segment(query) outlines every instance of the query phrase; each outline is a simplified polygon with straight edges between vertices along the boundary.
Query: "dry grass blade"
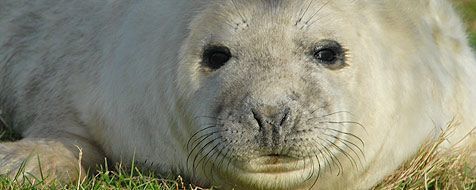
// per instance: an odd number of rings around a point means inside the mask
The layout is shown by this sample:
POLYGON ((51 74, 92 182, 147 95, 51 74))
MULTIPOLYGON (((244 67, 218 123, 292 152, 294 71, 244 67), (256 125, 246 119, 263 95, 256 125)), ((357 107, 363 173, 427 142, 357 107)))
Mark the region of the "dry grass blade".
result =
POLYGON ((473 147, 469 146, 464 148, 453 148, 445 150, 440 149, 439 147, 447 138, 454 128, 454 126, 450 125, 447 130, 441 133, 437 139, 427 141, 418 152, 413 159, 404 164, 393 174, 384 179, 380 184, 372 189, 470 189, 476 189, 476 180, 475 165, 471 163, 471 155, 473 151, 473 147))

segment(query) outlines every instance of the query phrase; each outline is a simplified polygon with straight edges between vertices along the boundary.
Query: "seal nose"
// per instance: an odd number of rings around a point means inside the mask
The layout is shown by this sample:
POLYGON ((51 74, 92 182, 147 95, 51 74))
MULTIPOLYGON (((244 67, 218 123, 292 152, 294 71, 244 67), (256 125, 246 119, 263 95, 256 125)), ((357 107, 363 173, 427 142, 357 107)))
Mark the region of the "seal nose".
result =
POLYGON ((257 109, 252 109, 252 112, 255 119, 260 127, 261 128, 268 127, 266 126, 277 127, 285 127, 289 122, 290 110, 289 106, 282 109, 280 109, 276 107, 269 106, 265 106, 264 109, 259 110, 257 109))
POLYGON ((283 128, 288 128, 291 124, 290 119, 291 113, 291 109, 288 107, 282 107, 264 106, 260 109, 253 109, 251 110, 253 114, 254 118, 258 124, 264 146, 268 146, 272 145, 274 146, 278 146, 282 144, 283 136, 283 128))

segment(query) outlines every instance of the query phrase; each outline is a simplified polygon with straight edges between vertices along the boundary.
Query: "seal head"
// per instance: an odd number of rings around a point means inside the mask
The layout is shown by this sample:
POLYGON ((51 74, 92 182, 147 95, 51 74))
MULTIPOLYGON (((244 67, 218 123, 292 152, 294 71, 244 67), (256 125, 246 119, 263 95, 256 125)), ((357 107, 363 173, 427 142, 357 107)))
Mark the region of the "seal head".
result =
POLYGON ((186 41, 184 49, 187 58, 184 64, 188 71, 185 75, 196 77, 180 84, 195 84, 191 96, 198 109, 191 111, 195 114, 197 129, 188 143, 189 155, 188 163, 195 172, 202 172, 211 178, 219 178, 232 179, 230 185, 241 184, 245 187, 284 189, 313 184, 326 169, 338 175, 343 169, 343 159, 347 159, 348 164, 356 166, 363 155, 362 150, 364 143, 360 137, 350 131, 362 131, 362 125, 351 114, 352 89, 348 87, 352 82, 352 73, 356 71, 351 67, 350 53, 346 46, 347 41, 340 35, 344 27, 338 24, 340 19, 325 20, 325 15, 336 14, 325 4, 316 2, 301 7, 291 3, 280 2, 275 4, 265 1, 246 4, 240 4, 230 1, 230 5, 217 5, 197 17, 192 23, 192 34, 186 41), (289 12, 297 13, 293 17, 289 18, 289 12), (249 7, 244 10, 241 6, 249 7))

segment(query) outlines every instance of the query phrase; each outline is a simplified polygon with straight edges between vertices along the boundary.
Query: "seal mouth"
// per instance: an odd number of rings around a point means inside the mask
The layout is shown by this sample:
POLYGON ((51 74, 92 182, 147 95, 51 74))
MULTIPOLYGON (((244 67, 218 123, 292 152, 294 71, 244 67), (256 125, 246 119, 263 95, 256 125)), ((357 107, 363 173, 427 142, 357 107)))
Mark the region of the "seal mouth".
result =
POLYGON ((270 174, 283 173, 287 173, 305 169, 305 164, 304 160, 284 155, 271 154, 262 156, 252 159, 245 163, 240 164, 241 168, 246 171, 252 173, 263 173, 270 174))

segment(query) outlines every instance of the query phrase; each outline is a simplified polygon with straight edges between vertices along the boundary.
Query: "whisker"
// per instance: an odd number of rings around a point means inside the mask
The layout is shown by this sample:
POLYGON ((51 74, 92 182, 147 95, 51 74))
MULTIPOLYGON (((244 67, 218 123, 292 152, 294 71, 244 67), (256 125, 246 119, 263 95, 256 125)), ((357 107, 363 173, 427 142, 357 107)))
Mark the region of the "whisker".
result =
MULTIPOLYGON (((199 133, 208 129, 213 128, 218 128, 218 126, 217 126, 213 124, 214 125, 208 125, 204 128, 197 131, 189 138, 192 139, 199 133)), ((188 141, 187 146, 189 145, 190 141, 189 139, 189 143, 188 141)))
POLYGON ((318 128, 321 130, 329 130, 339 133, 343 135, 347 135, 354 138, 359 141, 362 145, 363 149, 365 146, 365 144, 363 140, 357 136, 351 133, 349 133, 338 130, 330 128, 318 128))
MULTIPOLYGON (((309 174, 305 181, 307 181, 311 179, 313 178, 311 177, 313 177, 315 172, 314 168, 314 164, 312 158, 311 161, 312 171, 310 172, 310 176, 309 174)), ((304 160, 306 160, 305 158, 304 160)))
POLYGON ((309 22, 310 21, 325 7, 330 3, 330 0, 325 3, 312 14, 314 15, 311 15, 311 16, 306 22, 307 25, 309 22))
MULTIPOLYGON (((306 120, 306 123, 310 121, 310 120, 319 119, 320 119, 332 116, 337 114, 344 113, 351 115, 352 115, 351 112, 345 111, 336 111, 338 112, 334 112, 329 114, 323 115, 316 117, 308 118, 310 119, 306 120)), ((317 109, 315 110, 309 114, 313 115, 316 111, 317 111, 320 109, 317 109)))
POLYGON ((316 178, 319 178, 321 170, 321 166, 320 159, 319 159, 317 154, 313 154, 316 156, 316 159, 318 163, 318 177, 316 178))
POLYGON ((331 116, 336 114, 345 113, 350 115, 354 115, 350 112, 348 111, 339 111, 335 112, 325 115, 320 116, 320 118, 325 118, 323 117, 331 116))
MULTIPOLYGON (((202 143, 207 139, 215 134, 217 132, 213 132, 213 133, 206 134, 206 135, 199 138, 200 139, 201 139, 193 148, 189 153, 187 157, 187 161, 186 159, 187 165, 188 165, 190 161, 190 159, 196 148, 198 148, 200 145, 202 143)), ((193 169, 192 171, 194 174, 194 168, 191 169, 193 169)), ((196 155, 197 155, 200 153, 198 152, 196 155)))
POLYGON ((334 124, 354 124, 359 126, 367 133, 366 129, 365 129, 364 125, 360 124, 362 123, 351 121, 321 121, 317 123, 321 124, 325 123, 334 124))
POLYGON ((340 161, 334 153, 325 146, 323 147, 325 151, 327 151, 330 156, 330 157, 332 161, 336 166, 338 168, 338 172, 337 176, 338 176, 343 173, 343 167, 340 161))
MULTIPOLYGON (((197 168, 203 161, 207 160, 208 160, 209 157, 208 157, 211 152, 218 146, 220 145, 220 141, 218 141, 218 143, 204 155, 199 159, 197 163, 197 168)), ((212 144, 216 141, 220 139, 222 137, 218 137, 212 140, 204 146, 202 148, 199 152, 199 153, 205 150, 207 146, 208 146, 212 144)), ((208 162, 209 161, 206 161, 206 162, 202 164, 202 171, 205 171, 205 167, 208 162)), ((207 179, 211 179, 206 173, 205 174, 207 179)))
POLYGON ((315 24, 315 23, 321 20, 329 17, 331 15, 323 15, 319 17, 320 18, 315 19, 307 25, 311 26, 315 24))
MULTIPOLYGON (((230 163, 231 165, 232 161, 234 161, 234 158, 229 158, 228 161, 226 168, 225 172, 226 171, 229 171, 230 163)), ((233 149, 229 149, 229 152, 233 151, 235 149, 231 148, 233 149)), ((228 152, 227 153, 228 155, 228 152)))
MULTIPOLYGON (((226 151, 224 155, 223 153, 222 156, 219 162, 219 166, 221 167, 221 164, 222 166, 224 160, 225 160, 228 155, 228 153, 229 153, 231 149, 225 146, 222 148, 227 150, 226 151)), ((229 146, 231 143, 228 143, 229 146)))
MULTIPOLYGON (((206 129, 219 128, 216 126, 211 126, 207 127, 196 132, 191 136, 187 143, 187 150, 189 147, 191 142, 193 144, 200 139, 201 139, 201 137, 205 136, 210 133, 205 133, 204 135, 200 136, 194 140, 193 139, 199 134, 202 132, 208 130, 206 129), (192 141, 193 140, 193 143, 192 141)), ((219 129, 221 130, 212 131, 212 133, 216 133, 226 131, 226 129, 219 129)))
MULTIPOLYGON (((303 160, 304 168, 307 168, 306 161, 306 159, 303 160)), ((301 176, 303 179, 305 174, 303 173, 302 173, 301 176)), ((306 179, 305 181, 307 181, 306 179)))
POLYGON ((206 147, 207 147, 211 144, 218 139, 222 138, 221 137, 217 137, 211 140, 204 144, 206 145, 202 146, 195 156, 192 163, 193 172, 195 173, 195 172, 197 168, 199 163, 198 164, 197 160, 200 155, 202 155, 202 159, 204 155, 200 154, 200 153, 204 151, 206 147))
MULTIPOLYGON (((358 167, 356 162, 354 158, 344 150, 338 146, 333 142, 327 139, 323 139, 326 141, 336 148, 337 148, 338 151, 344 154, 345 157, 348 158, 351 163, 351 164, 357 168, 358 167)), ((317 138, 319 138, 318 136, 317 138)))
MULTIPOLYGON (((322 155, 325 160, 328 167, 329 167, 329 171, 332 171, 332 164, 330 163, 334 163, 334 162, 331 156, 329 153, 324 151, 320 148, 316 149, 318 150, 320 155, 322 155), (327 153, 327 157, 325 154, 323 153, 327 153), (332 159, 332 160, 329 160, 329 158, 332 159)), ((321 147, 324 147, 322 143, 319 142, 315 139, 311 139, 321 147)))
POLYGON ((310 0, 309 3, 304 11, 303 10, 302 8, 300 12, 302 12, 302 13, 299 18, 296 22, 295 25, 299 25, 297 24, 300 23, 303 19, 304 17, 307 13, 309 9, 312 4, 312 3, 314 1, 310 0))
MULTIPOLYGON (((341 163, 335 154, 326 146, 324 146, 320 143, 317 143, 321 146, 320 147, 324 148, 324 152, 327 153, 327 154, 331 160, 332 164, 333 164, 338 168, 338 177, 342 172, 343 168, 341 163)), ((312 139, 316 142, 319 142, 315 139, 312 139)), ((320 141, 322 139, 318 137, 320 141)), ((331 165, 331 164, 329 165, 330 167, 331 165)), ((319 148, 318 150, 320 150, 319 148)))
MULTIPOLYGON (((318 180, 320 176, 321 168, 320 162, 317 154, 314 153, 314 155, 318 163, 318 168, 317 175, 313 183, 309 189, 311 189, 316 185, 318 180)), ((313 169, 314 171, 314 168, 313 169)))
POLYGON ((340 141, 341 142, 347 147, 356 155, 361 166, 363 166, 362 164, 362 160, 360 156, 361 154, 363 158, 365 155, 362 149, 354 143, 348 140, 340 138, 336 136, 323 133, 325 135, 333 138, 340 141), (356 151, 349 145, 347 144, 350 144, 359 150, 360 154, 356 151))
MULTIPOLYGON (((210 157, 210 160, 212 160, 212 167, 210 167, 210 171, 211 177, 212 175, 211 181, 214 181, 213 169, 216 168, 217 168, 218 170, 217 165, 216 165, 220 155, 222 155, 222 151, 226 148, 226 146, 230 145, 230 143, 228 143, 224 145, 223 144, 219 144, 217 145, 222 145, 222 146, 219 150, 214 152, 210 157), (217 154, 216 155, 216 156, 213 155, 217 154)), ((218 166, 220 166, 219 164, 218 166)))

